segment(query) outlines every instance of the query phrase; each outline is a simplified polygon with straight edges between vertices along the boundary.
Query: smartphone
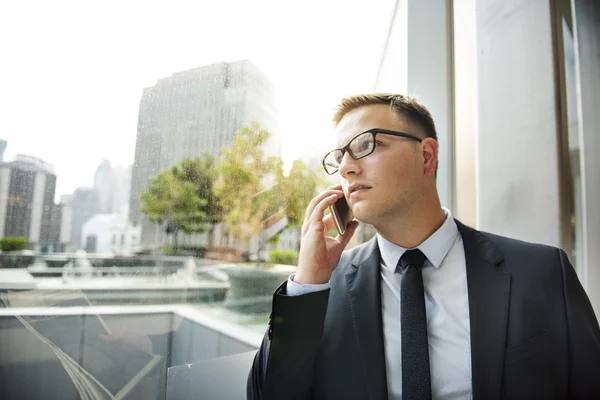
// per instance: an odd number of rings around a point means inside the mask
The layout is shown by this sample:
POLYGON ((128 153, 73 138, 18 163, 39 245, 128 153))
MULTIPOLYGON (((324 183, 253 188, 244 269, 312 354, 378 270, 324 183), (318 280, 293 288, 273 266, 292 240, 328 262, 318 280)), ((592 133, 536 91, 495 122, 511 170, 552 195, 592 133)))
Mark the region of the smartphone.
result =
POLYGON ((344 234, 348 223, 353 219, 353 215, 350 209, 346 200, 345 195, 336 201, 333 205, 329 207, 331 213, 337 230, 340 235, 344 234))

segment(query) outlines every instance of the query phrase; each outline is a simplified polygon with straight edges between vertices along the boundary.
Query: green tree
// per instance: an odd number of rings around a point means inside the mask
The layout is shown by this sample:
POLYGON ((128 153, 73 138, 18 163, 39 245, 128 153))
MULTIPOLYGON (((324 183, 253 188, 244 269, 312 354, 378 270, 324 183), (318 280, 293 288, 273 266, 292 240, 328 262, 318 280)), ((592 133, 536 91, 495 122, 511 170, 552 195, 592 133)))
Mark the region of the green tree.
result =
POLYGON ((263 147, 271 134, 255 121, 240 129, 231 146, 222 148, 223 158, 218 168, 218 178, 215 188, 215 192, 219 198, 223 209, 223 220, 227 227, 229 234, 243 243, 249 248, 253 240, 260 235, 265 221, 282 207, 281 198, 276 191, 271 190, 269 182, 274 180, 277 169, 282 161, 276 157, 270 157, 265 155, 263 147))
POLYGON ((172 168, 173 173, 179 182, 193 186, 193 192, 198 198, 206 200, 205 205, 200 208, 204 213, 203 219, 192 219, 188 221, 189 226, 182 229, 187 233, 204 232, 208 228, 212 228, 215 224, 221 221, 223 211, 218 198, 214 192, 214 187, 217 176, 217 162, 214 156, 205 152, 202 156, 192 159, 186 159, 172 168), (199 224, 198 229, 195 228, 194 224, 199 224))
POLYGON ((162 224, 167 234, 173 237, 173 248, 177 250, 177 238, 179 231, 187 234, 205 232, 211 229, 220 219, 222 214, 220 205, 212 190, 216 176, 215 158, 208 154, 204 154, 200 157, 193 159, 186 159, 170 168, 161 172, 152 180, 148 189, 141 194, 142 211, 151 222, 162 224))
POLYGON ((301 227, 305 216, 306 208, 311 200, 316 196, 318 187, 320 186, 321 180, 317 173, 300 160, 295 160, 289 173, 287 176, 280 173, 278 176, 279 183, 284 200, 285 212, 289 222, 290 227, 301 227))
MULTIPOLYGON (((295 160, 288 174, 284 176, 282 164, 277 172, 277 182, 280 189, 281 197, 283 205, 283 211, 287 217, 288 221, 288 228, 295 229, 299 229, 303 224, 307 207, 310 201, 316 196, 318 189, 324 186, 324 181, 321 176, 314 170, 310 168, 301 160, 295 160)), ((299 242, 297 249, 299 251, 299 242)), ((277 243, 274 239, 272 242, 277 243)))

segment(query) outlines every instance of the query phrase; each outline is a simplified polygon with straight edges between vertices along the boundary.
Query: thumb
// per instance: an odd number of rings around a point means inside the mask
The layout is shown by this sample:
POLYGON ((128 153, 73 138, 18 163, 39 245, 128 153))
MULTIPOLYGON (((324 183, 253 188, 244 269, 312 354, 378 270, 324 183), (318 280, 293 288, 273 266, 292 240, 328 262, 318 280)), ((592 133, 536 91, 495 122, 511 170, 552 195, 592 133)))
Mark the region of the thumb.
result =
POLYGON ((344 248, 345 248, 351 239, 360 223, 356 220, 352 220, 348 225, 343 235, 341 235, 340 240, 344 248))

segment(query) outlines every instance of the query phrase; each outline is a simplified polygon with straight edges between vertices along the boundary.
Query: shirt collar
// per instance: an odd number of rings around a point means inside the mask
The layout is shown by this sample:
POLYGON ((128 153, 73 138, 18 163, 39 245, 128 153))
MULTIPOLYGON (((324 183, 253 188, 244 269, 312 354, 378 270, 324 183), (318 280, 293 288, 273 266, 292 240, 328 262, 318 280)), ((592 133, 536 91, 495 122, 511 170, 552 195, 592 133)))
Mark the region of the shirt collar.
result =
MULTIPOLYGON (((442 263, 455 241, 459 233, 456 223, 453 218, 451 213, 448 209, 443 208, 446 218, 443 224, 435 232, 419 245, 415 247, 422 251, 429 261, 436 269, 440 267, 442 263)), ((384 266, 394 272, 400 258, 408 249, 397 245, 387 240, 378 233, 376 234, 379 248, 384 266)))

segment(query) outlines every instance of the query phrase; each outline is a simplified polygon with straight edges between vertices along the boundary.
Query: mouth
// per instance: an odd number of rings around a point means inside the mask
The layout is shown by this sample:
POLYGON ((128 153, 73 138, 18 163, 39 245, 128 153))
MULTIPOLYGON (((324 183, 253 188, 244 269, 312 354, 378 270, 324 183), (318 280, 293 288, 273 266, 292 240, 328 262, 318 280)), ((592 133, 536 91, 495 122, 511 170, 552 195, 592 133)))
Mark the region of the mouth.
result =
POLYGON ((356 194, 364 192, 370 189, 371 189, 371 187, 366 185, 358 185, 354 186, 351 186, 348 191, 349 195, 351 196, 354 194, 356 194))

